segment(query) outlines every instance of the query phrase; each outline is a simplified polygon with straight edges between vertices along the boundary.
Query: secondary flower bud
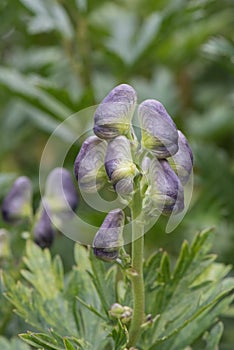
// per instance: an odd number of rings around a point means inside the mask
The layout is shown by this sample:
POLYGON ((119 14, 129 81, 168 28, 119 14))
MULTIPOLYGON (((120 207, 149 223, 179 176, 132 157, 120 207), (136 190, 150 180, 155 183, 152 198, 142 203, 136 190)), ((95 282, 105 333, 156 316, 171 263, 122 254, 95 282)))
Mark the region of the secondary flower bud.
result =
POLYGON ((184 185, 188 182, 188 181, 192 171, 193 163, 193 156, 192 151, 186 138, 181 131, 178 130, 179 139, 178 140, 178 144, 179 148, 178 151, 173 157, 171 161, 171 166, 173 169, 177 174, 183 186, 184 185))
POLYGON ((124 213, 121 209, 116 209, 109 212, 100 228, 96 234, 93 241, 93 248, 95 256, 100 259, 106 261, 112 261, 117 259, 119 253, 119 249, 122 244, 122 237, 124 222, 125 218, 124 213))
POLYGON ((31 182, 29 178, 24 176, 21 176, 15 181, 10 191, 5 198, 2 205, 2 216, 5 221, 11 223, 17 222, 31 215, 32 207, 32 187, 31 182))
POLYGON ((110 310, 109 312, 110 316, 114 317, 115 318, 120 319, 122 323, 127 323, 131 320, 132 316, 132 310, 131 308, 127 306, 123 306, 117 303, 116 303, 112 305, 110 310))
POLYGON ((119 135, 125 135, 129 132, 130 128, 130 124, 135 107, 137 99, 135 90, 130 86, 126 84, 121 84, 114 88, 104 99, 98 107, 95 113, 94 118, 94 133, 99 137, 105 139, 111 139, 116 137, 119 135))
POLYGON ((184 197, 183 188, 177 176, 171 168, 167 160, 161 160, 153 159, 150 166, 149 173, 149 187, 146 193, 147 198, 149 203, 148 208, 145 209, 149 212, 153 212, 155 210, 164 214, 165 215, 175 214, 178 213, 184 209, 184 197))
POLYGON ((124 307, 118 303, 114 303, 111 307, 109 312, 110 316, 117 318, 120 318, 124 311, 124 307))
POLYGON ((107 145, 106 141, 102 140, 95 136, 90 136, 85 140, 75 161, 74 168, 75 175, 77 180, 79 184, 80 189, 89 192, 96 192, 103 187, 107 180, 104 164, 105 157, 107 145))
POLYGON ((49 215, 48 211, 48 207, 43 207, 40 211, 38 220, 34 228, 34 237, 35 243, 36 243, 42 248, 48 248, 52 245, 54 238, 55 234, 49 215))
POLYGON ((169 157, 173 155, 177 152, 178 148, 178 134, 176 126, 164 107, 161 103, 153 99, 149 99, 140 104, 138 112, 141 125, 142 137, 142 145, 147 149, 154 153, 158 158, 165 158, 169 157))
POLYGON ((137 169, 135 164, 133 162, 131 152, 130 142, 127 138, 123 136, 119 136, 114 139, 108 144, 107 151, 105 159, 105 166, 107 174, 109 178, 114 186, 115 190, 120 194, 130 194, 133 190, 133 179, 137 173, 137 169))
POLYGON ((62 168, 56 168, 50 172, 46 181, 45 194, 46 200, 48 203, 52 214, 70 214, 75 211, 78 205, 78 198, 76 190, 72 178, 70 174, 66 169, 62 168))

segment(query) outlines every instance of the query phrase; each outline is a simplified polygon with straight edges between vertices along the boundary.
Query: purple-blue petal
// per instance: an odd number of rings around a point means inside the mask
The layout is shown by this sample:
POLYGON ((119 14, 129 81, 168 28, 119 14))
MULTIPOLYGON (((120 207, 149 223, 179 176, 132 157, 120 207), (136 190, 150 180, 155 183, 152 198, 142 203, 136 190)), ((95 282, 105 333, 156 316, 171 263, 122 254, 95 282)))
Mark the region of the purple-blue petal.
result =
POLYGON ((2 216, 5 221, 11 223, 17 222, 24 218, 28 216, 29 212, 31 211, 30 208, 32 204, 32 186, 31 182, 29 178, 25 176, 20 176, 22 177, 17 178, 13 185, 11 189, 3 201, 1 211, 2 209, 2 216))
POLYGON ((76 189, 73 180, 69 171, 64 168, 59 167, 52 170, 48 176, 46 183, 45 192, 45 196, 50 203, 50 210, 54 213, 59 214, 59 212, 70 211, 75 211, 78 205, 78 197, 76 189))
POLYGON ((193 154, 188 142, 186 138, 181 131, 178 131, 179 138, 178 140, 178 144, 179 148, 177 154, 173 155, 171 165, 177 174, 182 184, 182 185, 186 185, 190 177, 192 171, 193 163, 193 154))
POLYGON ((110 211, 104 220, 103 223, 98 231, 95 236, 92 244, 95 256, 105 261, 110 261, 114 260, 118 257, 118 253, 119 249, 122 244, 122 236, 125 217, 124 212, 120 209, 116 209, 111 211, 110 211))
POLYGON ((173 155, 177 152, 178 148, 178 134, 176 126, 164 107, 158 100, 149 99, 141 103, 138 110, 138 113, 141 126, 142 136, 142 145, 147 149, 148 149, 158 157, 156 158, 165 158, 169 157, 173 155))
POLYGON ((54 240, 55 233, 52 224, 49 214, 48 209, 49 211, 48 207, 43 207, 40 214, 39 218, 34 228, 34 240, 42 249, 51 247, 52 244, 54 240))
POLYGON ((75 161, 74 168, 74 172, 79 185, 80 189, 89 192, 95 192, 100 189, 105 185, 107 179, 104 170, 104 162, 106 151, 107 145, 106 141, 102 140, 96 136, 90 136, 83 143, 75 161))
POLYGON ((119 135, 123 135, 128 133, 131 127, 130 123, 133 115, 137 99, 135 90, 129 85, 125 84, 122 84, 115 87, 104 99, 97 108, 94 117, 94 132, 98 137, 109 140, 118 136, 119 135))
POLYGON ((150 166, 149 175, 149 190, 147 194, 151 199, 151 205, 155 207, 158 212, 161 212, 165 215, 175 214, 183 210, 184 206, 184 197, 183 188, 178 177, 171 168, 167 160, 163 159, 158 161, 157 159, 153 159, 150 166))

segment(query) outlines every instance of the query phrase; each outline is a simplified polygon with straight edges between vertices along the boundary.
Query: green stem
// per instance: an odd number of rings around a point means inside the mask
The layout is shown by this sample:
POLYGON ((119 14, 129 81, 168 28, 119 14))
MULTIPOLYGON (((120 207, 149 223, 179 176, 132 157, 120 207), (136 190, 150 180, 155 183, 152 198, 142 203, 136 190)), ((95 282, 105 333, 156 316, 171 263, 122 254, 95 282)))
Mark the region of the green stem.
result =
POLYGON ((132 247, 132 261, 133 275, 131 276, 133 293, 133 315, 129 332, 129 341, 128 346, 129 348, 135 346, 141 331, 141 326, 144 322, 144 309, 145 305, 144 290, 143 267, 144 243, 144 238, 143 231, 144 227, 142 223, 137 221, 136 219, 138 215, 139 208, 135 207, 140 204, 135 200, 132 209, 132 240, 133 238, 132 247))

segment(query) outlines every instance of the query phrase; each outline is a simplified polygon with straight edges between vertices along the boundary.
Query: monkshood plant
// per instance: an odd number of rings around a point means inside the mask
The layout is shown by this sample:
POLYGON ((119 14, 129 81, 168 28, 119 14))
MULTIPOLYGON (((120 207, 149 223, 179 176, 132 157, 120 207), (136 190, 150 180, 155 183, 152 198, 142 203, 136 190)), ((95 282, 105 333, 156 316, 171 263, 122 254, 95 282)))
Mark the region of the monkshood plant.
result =
MULTIPOLYGON (((75 264, 72 270, 64 276, 62 261, 59 256, 52 258, 48 249, 40 249, 50 244, 37 245, 30 240, 27 241, 21 280, 17 282, 8 274, 4 274, 4 283, 5 295, 20 316, 34 328, 26 334, 20 334, 20 338, 33 347, 39 349, 74 350, 81 349, 150 350, 217 349, 223 330, 223 324, 217 320, 233 300, 234 279, 226 276, 231 271, 229 267, 215 261, 216 257, 209 253, 215 233, 209 229, 198 233, 190 245, 185 241, 182 245, 180 254, 174 267, 170 268, 170 258, 166 252, 158 250, 144 262, 144 235, 150 222, 155 222, 160 215, 173 216, 179 215, 187 209, 184 203, 184 190, 189 182, 193 164, 193 155, 187 140, 175 124, 161 103, 155 100, 146 100, 138 106, 139 127, 134 127, 132 120, 137 101, 136 92, 130 85, 122 84, 113 89, 97 108, 94 117, 94 135, 88 137, 82 145, 74 164, 74 170, 80 192, 95 193, 102 189, 115 191, 121 205, 109 211, 94 237, 91 245, 87 247, 75 243, 75 264), (131 254, 127 254, 124 248, 125 240, 125 228, 131 226, 131 254)), ((60 189, 54 178, 46 184, 47 201, 42 202, 41 213, 34 232, 45 242, 52 236, 51 229, 47 230, 48 222, 61 219, 64 206, 60 189)), ((24 215, 28 212, 27 205, 29 196, 28 186, 18 186, 20 190, 12 191, 4 201, 3 216, 7 219, 18 219, 19 207, 24 215), (12 205, 15 192, 18 192, 17 201, 12 205)), ((78 202, 72 188, 66 181, 62 183, 67 201, 73 213, 78 202)), ((36 243, 41 242, 36 237, 36 243)))

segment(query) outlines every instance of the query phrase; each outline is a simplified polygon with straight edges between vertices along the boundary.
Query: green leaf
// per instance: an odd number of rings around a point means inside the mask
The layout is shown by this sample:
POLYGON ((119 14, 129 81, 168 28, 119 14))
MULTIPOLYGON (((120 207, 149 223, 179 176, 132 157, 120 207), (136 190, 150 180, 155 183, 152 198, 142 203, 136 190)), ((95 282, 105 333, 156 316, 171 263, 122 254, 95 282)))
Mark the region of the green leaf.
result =
POLYGON ((108 321, 107 318, 106 318, 92 306, 93 305, 88 304, 84 301, 78 297, 77 296, 77 300, 90 311, 92 312, 103 320, 106 321, 108 321))
POLYGON ((26 76, 16 71, 16 70, 4 67, 0 67, 0 84, 6 87, 14 93, 31 102, 38 104, 58 117, 63 120, 68 116, 72 114, 72 111, 70 110, 64 105, 59 101, 39 87, 38 87, 34 78, 29 76, 26 76))
POLYGON ((205 230, 196 236, 190 247, 187 242, 183 243, 180 254, 174 269, 170 274, 169 261, 167 254, 159 252, 152 257, 145 263, 146 289, 146 302, 147 312, 157 319, 150 328, 144 331, 140 344, 145 348, 152 350, 160 348, 160 350, 173 350, 182 349, 190 345, 208 329, 213 325, 217 318, 227 307, 232 301, 234 296, 229 294, 234 288, 234 279, 225 277, 229 272, 231 267, 218 263, 214 262, 216 256, 208 254, 215 236, 213 230, 205 230))
POLYGON ((223 331, 224 328, 222 322, 220 322, 213 326, 210 332, 205 334, 204 337, 204 338, 206 342, 206 346, 205 350, 217 350, 218 348, 219 342, 221 338, 223 331))
POLYGON ((63 350, 63 349, 52 336, 47 335, 42 333, 35 333, 29 332, 26 334, 19 334, 20 338, 30 345, 36 347, 41 346, 44 348, 42 349, 55 350, 63 350))
POLYGON ((67 350, 77 350, 75 348, 70 341, 66 338, 64 338, 64 342, 65 348, 67 350))
POLYGON ((30 11, 34 12, 35 16, 30 19, 29 24, 29 31, 33 34, 50 31, 51 30, 55 30, 59 31, 62 36, 69 39, 73 36, 73 31, 71 23, 67 14, 63 7, 58 2, 50 0, 45 1, 41 0, 38 0, 36 4, 34 0, 20 0, 30 11))

